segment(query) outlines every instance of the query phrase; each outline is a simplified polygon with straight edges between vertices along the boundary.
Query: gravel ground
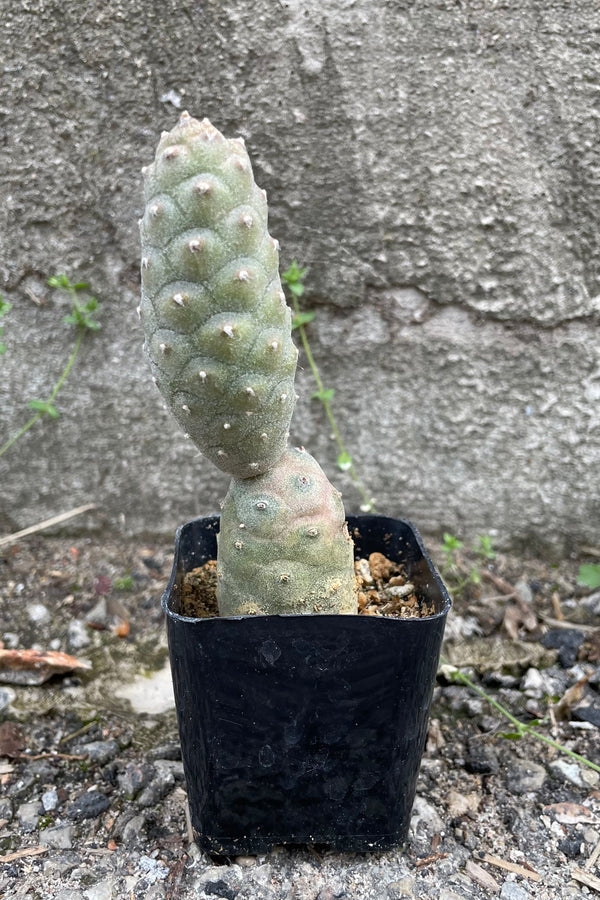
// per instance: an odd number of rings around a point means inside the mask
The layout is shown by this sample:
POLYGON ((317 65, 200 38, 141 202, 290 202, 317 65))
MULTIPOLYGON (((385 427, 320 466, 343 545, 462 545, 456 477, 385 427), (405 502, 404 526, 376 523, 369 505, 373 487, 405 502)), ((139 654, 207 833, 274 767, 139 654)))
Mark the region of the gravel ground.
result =
MULTIPOLYGON (((484 699, 441 672, 435 693, 430 732, 407 846, 399 851, 371 854, 338 854, 318 848, 278 849, 264 856, 212 860, 189 842, 184 779, 165 665, 166 645, 159 599, 169 574, 172 546, 167 542, 132 543, 115 538, 44 538, 35 536, 0 551, 0 636, 6 649, 64 651, 90 663, 90 669, 55 675, 41 685, 0 683, 0 896, 71 900, 222 898, 229 900, 311 900, 431 898, 453 900, 499 896, 505 900, 562 900, 600 895, 600 786, 597 772, 530 736, 510 741, 500 735, 515 729, 484 699)), ((491 562, 481 583, 470 587, 455 601, 444 655, 523 720, 544 719, 538 730, 600 765, 600 677, 597 629, 600 625, 600 597, 576 587, 577 559, 552 566, 539 561, 503 557, 491 562)))

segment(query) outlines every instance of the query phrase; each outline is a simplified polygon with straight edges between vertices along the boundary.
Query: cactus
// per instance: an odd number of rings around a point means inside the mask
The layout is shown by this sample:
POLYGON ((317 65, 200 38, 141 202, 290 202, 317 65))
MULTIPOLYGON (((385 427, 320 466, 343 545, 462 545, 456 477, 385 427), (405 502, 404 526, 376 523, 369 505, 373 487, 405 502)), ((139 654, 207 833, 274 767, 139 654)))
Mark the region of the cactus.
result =
POLYGON ((176 128, 162 135, 153 164, 143 169, 146 206, 140 225, 142 245, 142 300, 139 308, 152 375, 176 419, 208 459, 233 477, 222 514, 218 548, 218 602, 221 615, 357 611, 352 544, 346 528, 340 497, 307 451, 287 449, 289 427, 295 401, 294 380, 298 352, 291 339, 291 312, 285 301, 278 272, 278 244, 268 233, 266 194, 255 185, 251 165, 242 139, 228 140, 205 119, 201 123, 184 112, 176 128))

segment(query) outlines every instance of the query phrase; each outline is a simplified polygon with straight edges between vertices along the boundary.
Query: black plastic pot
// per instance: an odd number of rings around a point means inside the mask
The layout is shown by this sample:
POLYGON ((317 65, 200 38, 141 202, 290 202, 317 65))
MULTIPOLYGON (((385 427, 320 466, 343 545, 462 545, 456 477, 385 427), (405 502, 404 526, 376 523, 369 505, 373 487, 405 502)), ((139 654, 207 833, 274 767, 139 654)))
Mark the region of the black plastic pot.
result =
POLYGON ((381 850, 400 845, 406 840, 426 733, 430 703, 450 599, 426 552, 416 528, 405 521, 370 515, 347 518, 358 558, 377 551, 403 563, 418 594, 434 602, 435 615, 419 619, 323 615, 191 619, 178 614, 184 573, 215 557, 219 517, 196 518, 177 531, 173 574, 163 598, 191 819, 197 843, 210 853, 228 855, 263 853, 278 844, 324 844, 341 851, 381 850))

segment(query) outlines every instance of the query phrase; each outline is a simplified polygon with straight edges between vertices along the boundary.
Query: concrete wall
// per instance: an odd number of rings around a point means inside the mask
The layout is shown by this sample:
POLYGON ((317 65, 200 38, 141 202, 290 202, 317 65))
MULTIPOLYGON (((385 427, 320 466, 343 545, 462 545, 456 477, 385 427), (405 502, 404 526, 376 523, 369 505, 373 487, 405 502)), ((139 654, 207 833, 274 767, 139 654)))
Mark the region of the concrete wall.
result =
MULTIPOLYGON (((502 539, 562 546, 600 541, 600 311, 598 210, 600 206, 600 5, 586 0, 420 0, 256 0, 78 2, 71 0, 30 0, 4 6, 0 43, 0 290, 14 305, 5 321, 0 404, 0 434, 10 434, 25 421, 27 400, 48 393, 73 339, 60 321, 69 303, 45 287, 46 276, 58 271, 90 281, 101 302, 102 331, 90 340, 60 398, 61 419, 42 423, 0 460, 2 531, 26 525, 93 498, 102 508, 104 520, 130 531, 167 531, 190 515, 214 509, 227 484, 180 435, 148 378, 136 315, 138 284, 137 220, 141 210, 140 166, 150 160, 161 129, 173 127, 181 108, 210 119, 227 135, 243 134, 271 205, 271 232, 280 240, 284 266, 295 256, 310 267, 307 304, 319 310, 310 335, 326 384, 336 389, 335 407, 359 469, 384 512, 409 516, 426 532, 445 528, 468 535, 496 530, 502 539)), ((293 438, 310 448, 341 487, 350 510, 360 502, 346 475, 335 474, 335 450, 307 374, 301 371, 293 438)))

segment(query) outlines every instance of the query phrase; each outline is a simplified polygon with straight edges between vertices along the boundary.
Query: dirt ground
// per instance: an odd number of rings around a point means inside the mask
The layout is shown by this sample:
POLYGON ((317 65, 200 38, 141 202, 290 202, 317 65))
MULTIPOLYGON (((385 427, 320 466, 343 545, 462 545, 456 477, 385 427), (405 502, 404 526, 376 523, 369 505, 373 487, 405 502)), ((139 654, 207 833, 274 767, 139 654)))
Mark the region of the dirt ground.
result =
MULTIPOLYGON (((190 842, 184 778, 169 684, 166 641, 160 599, 170 573, 172 541, 133 541, 114 536, 45 537, 37 534, 0 550, 0 639, 9 655, 0 674, 0 896, 67 900, 210 897, 286 900, 438 898, 444 900, 498 896, 506 900, 600 897, 600 593, 576 585, 580 559, 567 559, 557 564, 502 555, 486 561, 461 550, 446 580, 456 587, 408 843, 405 848, 377 854, 338 854, 322 848, 276 848, 265 856, 212 860, 190 842), (75 656, 84 666, 52 674, 53 659, 28 658, 24 650, 75 656), (493 703, 499 704, 555 745, 520 732, 493 703), (454 678, 457 666, 487 698, 454 678)), ((444 564, 443 548, 433 540, 427 542, 436 563, 444 564)))

